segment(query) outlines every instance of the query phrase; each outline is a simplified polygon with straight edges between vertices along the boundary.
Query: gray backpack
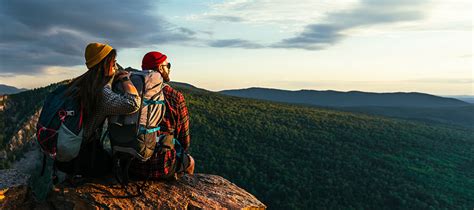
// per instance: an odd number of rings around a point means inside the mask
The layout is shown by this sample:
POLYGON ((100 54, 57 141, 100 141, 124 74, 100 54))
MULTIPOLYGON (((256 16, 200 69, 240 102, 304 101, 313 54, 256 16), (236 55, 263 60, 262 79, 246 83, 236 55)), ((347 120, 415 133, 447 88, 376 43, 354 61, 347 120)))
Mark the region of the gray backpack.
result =
MULTIPOLYGON (((112 148, 114 163, 114 169, 117 180, 123 185, 128 183, 128 169, 132 159, 136 158, 142 161, 148 160, 153 154, 156 145, 157 137, 157 133, 160 129, 159 125, 163 118, 166 109, 163 92, 164 83, 160 73, 150 70, 144 70, 142 71, 129 68, 124 70, 131 72, 130 80, 136 88, 141 98, 140 109, 135 113, 128 115, 111 116, 108 120, 108 135, 112 148)), ((113 91, 119 93, 124 92, 121 82, 116 82, 112 87, 113 91)))

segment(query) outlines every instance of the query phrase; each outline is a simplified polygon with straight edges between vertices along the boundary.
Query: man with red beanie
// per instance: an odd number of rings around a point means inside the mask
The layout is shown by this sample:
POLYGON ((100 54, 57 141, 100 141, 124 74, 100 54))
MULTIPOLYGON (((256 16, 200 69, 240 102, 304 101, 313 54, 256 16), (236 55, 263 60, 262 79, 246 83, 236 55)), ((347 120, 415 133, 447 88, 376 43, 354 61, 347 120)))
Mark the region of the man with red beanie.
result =
MULTIPOLYGON (((193 174, 194 170, 194 160, 188 153, 190 143, 189 124, 189 117, 187 108, 183 94, 167 84, 165 84, 163 88, 163 93, 165 98, 166 110, 164 117, 160 124, 161 129, 158 132, 158 136, 165 134, 166 135, 172 135, 178 141, 175 144, 176 154, 163 155, 158 149, 158 144, 152 157, 147 162, 134 161, 130 167, 130 172, 136 176, 144 178, 152 178, 156 179, 161 178, 168 178, 175 177, 175 174, 182 174, 182 172, 193 174), (179 154, 181 150, 181 156, 179 154)), ((168 63, 167 56, 159 52, 148 52, 143 58, 142 63, 142 70, 153 70, 159 72, 162 76, 165 83, 170 81, 170 73, 171 63, 168 63)))

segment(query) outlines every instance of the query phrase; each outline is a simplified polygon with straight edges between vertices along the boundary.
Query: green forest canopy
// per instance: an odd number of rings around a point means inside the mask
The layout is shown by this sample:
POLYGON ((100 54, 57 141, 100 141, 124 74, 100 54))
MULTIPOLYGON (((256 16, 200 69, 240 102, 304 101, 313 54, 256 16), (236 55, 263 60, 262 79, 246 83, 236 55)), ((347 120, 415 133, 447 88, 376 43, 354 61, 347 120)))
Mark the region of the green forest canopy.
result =
POLYGON ((411 209, 446 208, 473 208, 474 201, 474 133, 464 128, 457 129, 440 126, 324 109, 274 103, 226 96, 203 91, 195 91, 189 88, 182 88, 191 113, 191 152, 196 158, 198 172, 219 174, 248 190, 269 205, 270 209, 312 209, 316 208, 369 209, 384 207, 402 207, 411 209))

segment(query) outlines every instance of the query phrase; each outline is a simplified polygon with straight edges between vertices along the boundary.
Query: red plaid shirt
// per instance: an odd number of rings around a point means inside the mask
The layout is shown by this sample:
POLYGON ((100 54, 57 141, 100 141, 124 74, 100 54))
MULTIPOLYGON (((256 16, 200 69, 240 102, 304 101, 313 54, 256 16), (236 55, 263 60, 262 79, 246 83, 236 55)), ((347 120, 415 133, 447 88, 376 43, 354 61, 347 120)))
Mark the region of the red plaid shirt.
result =
POLYGON ((179 91, 175 90, 169 85, 165 85, 163 91, 166 103, 166 110, 164 118, 162 122, 160 123, 161 131, 158 132, 158 135, 165 134, 169 134, 174 128, 174 135, 175 137, 187 152, 190 144, 189 123, 189 116, 187 107, 185 101, 184 96, 179 91))
MULTIPOLYGON (((187 153, 190 144, 189 123, 189 116, 184 97, 180 92, 165 84, 163 91, 166 103, 166 110, 164 118, 160 124, 161 129, 158 132, 158 136, 162 134, 170 134, 173 129, 174 138, 176 138, 187 153)), ((150 175, 150 178, 159 178, 167 174, 171 165, 175 163, 174 153, 158 154, 155 149, 155 152, 149 160, 145 162, 137 161, 133 161, 129 170, 131 175, 146 178, 150 175)))

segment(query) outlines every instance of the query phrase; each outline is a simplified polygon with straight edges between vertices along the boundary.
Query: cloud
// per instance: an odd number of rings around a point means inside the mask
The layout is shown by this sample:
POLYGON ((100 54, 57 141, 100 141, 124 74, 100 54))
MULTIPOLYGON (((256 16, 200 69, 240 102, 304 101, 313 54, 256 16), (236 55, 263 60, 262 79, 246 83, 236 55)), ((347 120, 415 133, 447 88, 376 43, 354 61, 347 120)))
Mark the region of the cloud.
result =
POLYGON ((220 15, 210 15, 206 18, 213 20, 227 22, 240 22, 244 21, 244 18, 236 16, 220 15))
POLYGON ((192 40, 195 32, 187 28, 174 26, 161 16, 154 14, 153 10, 157 6, 151 1, 139 1, 127 0, 117 1, 107 0, 103 1, 87 0, 65 2, 58 0, 20 0, 16 1, 0 0, 0 24, 2 28, 0 32, 0 75, 21 74, 36 74, 42 72, 47 66, 65 66, 84 65, 83 55, 85 46, 90 42, 105 42, 119 50, 125 48, 137 48, 145 46, 181 41, 192 40))
POLYGON ((345 35, 341 34, 341 27, 336 25, 326 24, 313 24, 305 27, 305 29, 302 33, 295 37, 291 38, 285 39, 278 43, 272 45, 272 47, 277 48, 297 48, 309 50, 318 50, 323 49, 337 42, 342 39, 345 35))
POLYGON ((179 32, 180 32, 187 35, 192 36, 196 34, 196 32, 190 29, 182 27, 180 27, 178 28, 179 32))
POLYGON ((332 1, 302 0, 290 2, 287 0, 274 0, 270 1, 264 0, 254 0, 250 1, 244 0, 229 0, 227 1, 210 4, 210 10, 198 15, 194 14, 188 15, 188 19, 193 20, 210 20, 236 22, 236 21, 254 25, 278 25, 288 29, 282 25, 290 25, 297 28, 321 19, 325 14, 331 11, 343 10, 351 6, 356 0, 332 1), (211 17, 232 17, 230 18, 213 18, 211 17))
POLYGON ((339 12, 330 13, 319 23, 307 25, 302 32, 293 37, 285 39, 270 46, 277 48, 297 48, 311 50, 320 50, 332 45, 342 40, 349 35, 347 31, 361 27, 368 27, 385 24, 389 24, 406 21, 413 21, 423 18, 422 8, 426 2, 422 0, 415 1, 401 0, 387 0, 383 1, 373 0, 362 0, 358 6, 350 10, 339 12))
POLYGON ((351 35, 353 29, 368 28, 375 26, 386 25, 405 22, 421 20, 425 16, 424 9, 427 5, 427 1, 423 0, 361 0, 357 2, 350 1, 343 3, 325 3, 314 1, 305 1, 292 4, 285 2, 278 3, 263 1, 234 1, 217 4, 213 6, 214 11, 202 15, 200 19, 215 17, 210 19, 232 22, 241 22, 247 24, 280 24, 286 30, 294 30, 300 26, 304 30, 298 30, 294 36, 275 41, 268 44, 261 44, 254 41, 238 38, 219 40, 209 42, 209 46, 214 47, 251 48, 251 49, 264 48, 292 48, 310 50, 321 50, 336 44, 351 35), (312 8, 318 8, 317 12, 295 12, 298 11, 305 11, 312 8), (220 12, 217 10, 224 10, 220 12))
POLYGON ((221 47, 234 48, 238 48, 253 49, 262 48, 265 46, 256 43, 245 40, 239 39, 222 39, 224 40, 219 40, 211 41, 207 44, 212 47, 216 47, 223 48, 221 47))

